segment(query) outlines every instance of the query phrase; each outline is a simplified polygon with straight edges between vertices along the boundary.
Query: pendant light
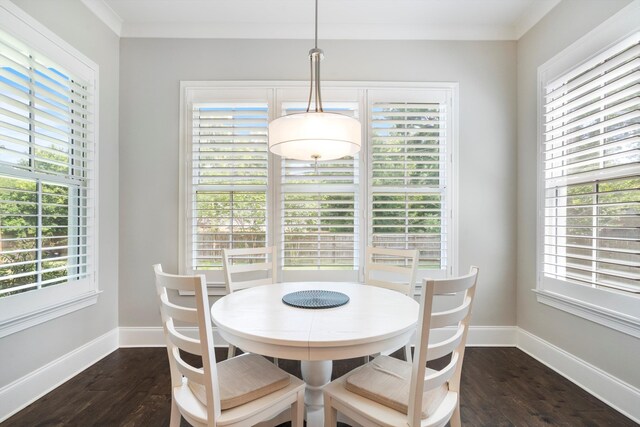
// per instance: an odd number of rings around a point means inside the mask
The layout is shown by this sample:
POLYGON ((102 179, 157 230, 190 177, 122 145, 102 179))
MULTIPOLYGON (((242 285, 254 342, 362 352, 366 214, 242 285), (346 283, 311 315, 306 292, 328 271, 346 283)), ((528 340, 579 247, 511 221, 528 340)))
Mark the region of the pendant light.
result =
POLYGON ((361 140, 361 126, 359 121, 351 117, 336 113, 323 111, 320 84, 320 62, 323 57, 323 51, 317 47, 318 33, 318 0, 315 0, 315 47, 309 51, 311 71, 309 97, 306 112, 286 115, 273 120, 269 125, 269 150, 276 155, 291 159, 315 161, 331 160, 353 155, 360 150, 361 140), (313 98, 314 108, 311 108, 313 98))

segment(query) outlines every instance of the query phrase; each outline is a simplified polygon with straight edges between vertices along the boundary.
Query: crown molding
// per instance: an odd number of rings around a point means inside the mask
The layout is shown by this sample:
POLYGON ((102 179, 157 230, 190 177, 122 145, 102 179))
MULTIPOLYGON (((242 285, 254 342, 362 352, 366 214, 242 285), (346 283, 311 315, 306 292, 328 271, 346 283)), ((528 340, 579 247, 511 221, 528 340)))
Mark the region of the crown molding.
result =
POLYGON ((124 20, 103 0, 81 0, 84 5, 90 10, 111 29, 114 33, 120 37, 122 37, 122 31, 124 20))
MULTIPOLYGON (((125 22, 121 34, 122 38, 205 38, 228 39, 311 39, 313 35, 308 24, 282 24, 275 26, 271 23, 239 23, 235 22, 199 23, 182 23, 172 22, 150 23, 129 23, 125 22)), ((359 24, 323 24, 321 39, 326 40, 480 40, 515 40, 515 29, 511 26, 494 26, 474 25, 461 26, 442 25, 430 26, 390 24, 382 26, 377 24, 359 24)))
MULTIPOLYGON (((360 40, 452 40, 465 41, 478 40, 493 41, 518 40, 562 0, 537 0, 532 2, 516 22, 502 25, 425 25, 417 23, 383 25, 357 22, 323 23, 321 39, 360 40)), ((132 22, 125 20, 111 8, 107 0, 80 0, 116 34, 124 38, 140 38, 257 39, 312 39, 313 35, 308 23, 280 23, 276 25, 271 22, 255 22, 207 21, 195 22, 181 21, 132 22)))

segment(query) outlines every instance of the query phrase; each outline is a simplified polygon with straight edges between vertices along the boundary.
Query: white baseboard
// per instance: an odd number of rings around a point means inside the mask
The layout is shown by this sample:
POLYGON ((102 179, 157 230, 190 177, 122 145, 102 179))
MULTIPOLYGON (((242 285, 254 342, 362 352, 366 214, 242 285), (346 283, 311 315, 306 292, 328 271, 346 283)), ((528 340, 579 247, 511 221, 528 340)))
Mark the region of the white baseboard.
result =
POLYGON ((467 346, 474 347, 514 347, 517 343, 518 328, 515 326, 470 326, 467 341, 467 346))
MULTIPOLYGON (((470 326, 467 339, 467 347, 515 347, 517 342, 517 334, 518 328, 515 326, 470 326)), ((457 327, 446 327, 448 328, 437 329, 430 332, 430 341, 440 341, 452 336, 456 332, 457 327)))
POLYGON ((636 422, 640 424, 640 389, 639 389, 567 352, 560 348, 538 337, 523 329, 518 328, 517 347, 521 350, 547 366, 610 406, 636 422))
MULTIPOLYGON (((488 347, 493 347, 516 346, 518 328, 514 326, 471 326, 467 342, 467 346, 488 347)), ((165 346, 164 337, 162 327, 119 327, 120 347, 161 347, 165 346)), ((213 327, 214 341, 216 347, 224 347, 229 345, 219 334, 217 328, 213 327)), ((195 332, 196 328, 177 328, 177 330, 189 335, 195 332)), ((443 339, 450 335, 446 329, 440 331, 443 339)))
POLYGON ((103 335, 64 355, 21 378, 0 388, 0 423, 87 368, 103 358, 118 348, 118 329, 116 328, 103 335))
MULTIPOLYGON (((134 347, 165 347, 165 339, 162 327, 119 327, 119 346, 123 348, 134 347)), ((213 338, 216 347, 225 347, 229 344, 219 335, 217 328, 213 327, 213 338)), ((196 336, 197 328, 193 327, 176 327, 178 331, 188 336, 196 336)))
POLYGON ((162 327, 119 327, 119 345, 122 348, 137 347, 161 347, 165 346, 165 341, 162 327))

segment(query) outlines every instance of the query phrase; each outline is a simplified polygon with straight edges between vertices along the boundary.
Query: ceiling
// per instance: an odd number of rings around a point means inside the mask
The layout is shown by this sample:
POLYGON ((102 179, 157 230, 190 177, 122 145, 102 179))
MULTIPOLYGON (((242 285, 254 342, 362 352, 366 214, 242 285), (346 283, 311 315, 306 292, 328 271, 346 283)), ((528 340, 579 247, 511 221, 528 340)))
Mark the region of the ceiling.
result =
MULTIPOLYGON (((436 40, 517 40, 561 0, 319 0, 319 39, 436 40)), ((283 39, 313 39, 314 0, 81 0, 120 37, 283 39)))

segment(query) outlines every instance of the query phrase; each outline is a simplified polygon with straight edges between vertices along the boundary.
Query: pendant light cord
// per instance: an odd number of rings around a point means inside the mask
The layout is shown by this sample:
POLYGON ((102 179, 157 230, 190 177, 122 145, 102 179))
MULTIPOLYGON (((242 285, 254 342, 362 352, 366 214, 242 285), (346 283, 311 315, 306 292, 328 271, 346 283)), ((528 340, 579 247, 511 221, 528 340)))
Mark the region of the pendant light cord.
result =
POLYGON ((311 103, 314 91, 315 88, 315 112, 323 112, 321 95, 320 80, 320 63, 323 53, 318 47, 318 0, 315 0, 315 39, 314 48, 310 52, 310 73, 311 77, 308 103, 306 112, 310 112, 311 108, 311 103))
POLYGON ((314 67, 313 58, 310 54, 309 60, 310 58, 310 74, 311 78, 309 90, 308 104, 307 105, 306 112, 310 112, 311 103, 312 99, 314 85, 313 84, 313 77, 314 67))

